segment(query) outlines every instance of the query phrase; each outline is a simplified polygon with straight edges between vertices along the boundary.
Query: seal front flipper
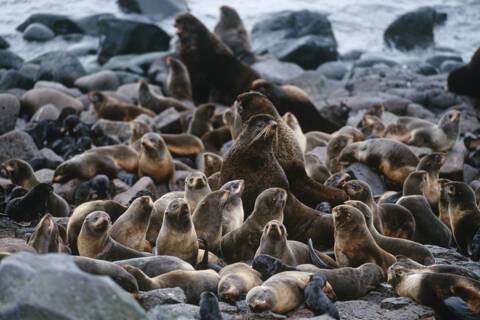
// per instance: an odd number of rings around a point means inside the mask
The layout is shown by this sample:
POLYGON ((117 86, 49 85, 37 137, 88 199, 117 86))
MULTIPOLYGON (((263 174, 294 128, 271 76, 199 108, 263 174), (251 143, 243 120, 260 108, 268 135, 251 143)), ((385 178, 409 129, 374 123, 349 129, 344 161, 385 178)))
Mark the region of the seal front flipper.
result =
POLYGON ((306 172, 303 162, 299 160, 292 160, 287 167, 285 172, 290 185, 291 192, 303 203, 313 208, 320 202, 330 202, 333 206, 341 204, 348 199, 348 198, 344 191, 336 188, 326 186, 317 182, 309 177, 306 172))
POLYGON ((325 263, 322 260, 317 253, 313 245, 312 239, 310 237, 308 240, 309 253, 312 264, 319 268, 324 269, 330 269, 330 267, 325 263))

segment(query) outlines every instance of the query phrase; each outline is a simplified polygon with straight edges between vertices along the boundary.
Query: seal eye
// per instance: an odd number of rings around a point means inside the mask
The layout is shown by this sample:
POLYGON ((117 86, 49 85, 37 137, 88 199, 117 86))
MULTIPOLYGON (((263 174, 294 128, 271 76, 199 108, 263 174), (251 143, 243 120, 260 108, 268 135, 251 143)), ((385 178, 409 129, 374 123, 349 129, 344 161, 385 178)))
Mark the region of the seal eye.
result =
POLYGON ((357 184, 353 184, 351 185, 353 190, 355 191, 359 191, 361 189, 359 185, 357 184))
POLYGON ((256 129, 260 129, 263 128, 264 124, 264 122, 262 121, 260 121, 256 123, 256 129))
POLYGON ((239 114, 243 113, 244 109, 242 105, 240 103, 237 107, 238 113, 241 113, 239 114))

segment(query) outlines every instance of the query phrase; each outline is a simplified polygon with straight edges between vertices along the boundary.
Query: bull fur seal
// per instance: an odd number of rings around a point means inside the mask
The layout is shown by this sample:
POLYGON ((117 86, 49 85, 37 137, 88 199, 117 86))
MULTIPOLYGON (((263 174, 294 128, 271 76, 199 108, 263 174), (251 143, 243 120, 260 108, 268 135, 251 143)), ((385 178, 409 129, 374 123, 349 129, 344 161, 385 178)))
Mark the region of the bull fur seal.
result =
MULTIPOLYGON (((473 252, 475 244, 473 243, 479 241, 478 237, 474 237, 480 230, 480 211, 476 204, 475 194, 472 188, 463 182, 456 182, 452 181, 445 185, 448 204, 448 210, 453 237, 457 245, 459 250, 463 255, 470 256, 474 255, 477 260, 480 252, 473 252)), ((475 247, 478 251, 478 242, 475 247)))
POLYGON ((335 206, 332 212, 335 224, 335 241, 334 250, 337 263, 343 267, 357 267, 364 263, 373 262, 379 265, 386 272, 389 266, 396 261, 395 257, 378 246, 373 237, 368 230, 365 219, 359 209, 346 205, 335 206))
POLYGON ((156 241, 156 255, 169 255, 178 257, 188 262, 193 265, 195 265, 197 261, 198 251, 199 247, 197 239, 197 234, 194 227, 188 205, 186 201, 182 199, 173 199, 168 205, 164 214, 164 220, 156 241))
POLYGON ((138 174, 140 177, 145 176, 149 176, 157 183, 164 183, 173 181, 175 174, 175 168, 173 160, 165 142, 160 134, 149 132, 144 135, 141 139, 141 145, 138 162, 138 174))
POLYGON ((215 111, 215 104, 211 103, 205 103, 197 107, 193 113, 191 121, 188 128, 187 133, 201 138, 207 133, 213 130, 212 121, 215 111))
POLYGON ((89 213, 96 211, 103 211, 109 214, 111 221, 115 222, 118 217, 125 212, 128 208, 113 200, 96 200, 94 201, 86 202, 76 207, 73 212, 68 221, 67 228, 67 237, 69 246, 73 254, 78 254, 77 243, 77 238, 79 234, 83 224, 84 220, 89 213))
POLYGON ((27 243, 29 245, 35 249, 37 253, 43 254, 48 253, 69 253, 69 250, 67 246, 66 231, 64 227, 59 225, 54 222, 52 215, 46 214, 39 222, 35 228, 27 243))
POLYGON ((283 212, 287 199, 287 193, 284 189, 276 188, 270 188, 265 190, 257 197, 254 209, 251 214, 240 227, 224 235, 221 244, 221 250, 224 257, 228 262, 248 261, 254 258, 257 249, 260 243, 260 238, 265 225, 271 220, 283 221, 283 212))
POLYGON ((402 143, 394 140, 379 138, 353 143, 347 146, 340 154, 340 162, 345 166, 354 162, 361 162, 376 169, 384 175, 392 182, 398 185, 402 185, 408 174, 415 170, 419 161, 416 155, 412 152, 410 148, 402 143))
POLYGON ((260 76, 251 68, 234 57, 230 50, 194 16, 188 13, 178 14, 175 20, 175 25, 180 42, 180 58, 187 68, 191 79, 193 98, 196 104, 207 102, 210 96, 216 102, 229 105, 234 101, 237 95, 248 90, 254 80, 260 76), (221 70, 220 74, 217 70, 221 70))
POLYGON ((166 64, 168 68, 168 73, 166 81, 166 89, 170 96, 176 99, 181 100, 185 100, 192 101, 192 90, 190 77, 187 69, 185 65, 179 60, 170 56, 166 58, 166 64))
POLYGON ((480 282, 475 280, 451 274, 439 273, 411 272, 402 268, 391 268, 388 273, 388 283, 392 285, 396 293, 400 296, 412 298, 416 302, 433 308, 435 312, 435 319, 478 319, 480 316, 480 282))
MULTIPOLYGON (((2 163, 2 169, 14 184, 18 185, 28 190, 32 189, 36 185, 40 184, 30 164, 23 160, 19 159, 11 159, 2 163)), ((47 211, 54 216, 59 217, 69 216, 70 210, 68 203, 60 196, 54 192, 47 198, 47 211)))
POLYGON ((93 211, 85 219, 77 239, 77 246, 79 255, 102 260, 112 261, 131 258, 150 256, 149 254, 132 249, 119 243, 111 238, 109 231, 111 224, 110 218, 107 213, 100 211, 93 211))
POLYGON ((116 121, 130 121, 135 119, 138 115, 144 114, 151 117, 155 117, 155 113, 148 109, 142 107, 138 107, 118 100, 103 93, 98 91, 91 91, 88 96, 94 107, 94 110, 98 118, 101 118, 116 121))
POLYGON ((218 297, 222 300, 233 303, 237 300, 239 300, 241 296, 245 295, 254 287, 261 285, 262 281, 260 273, 252 268, 252 267, 242 262, 238 262, 226 266, 219 272, 220 278, 218 286, 218 297))
MULTIPOLYGON (((255 257, 264 254, 279 258, 284 263, 294 267, 300 264, 312 263, 312 262, 308 246, 305 244, 297 241, 287 240, 287 232, 284 225, 280 221, 272 220, 266 224, 262 236, 260 240, 260 244, 255 254, 255 257)), ((317 252, 324 264, 331 268, 336 268, 338 266, 335 261, 323 253, 317 252)))
POLYGON ((198 203, 207 195, 212 191, 209 186, 207 177, 202 173, 197 171, 190 174, 185 180, 185 199, 188 204, 190 212, 193 214, 196 208, 198 203))
POLYGON ((150 246, 146 239, 146 234, 151 212, 152 210, 153 202, 149 196, 141 196, 143 197, 136 198, 129 207, 113 224, 109 230, 109 233, 112 238, 118 242, 126 246, 139 251, 150 251, 150 246))
POLYGON ((160 113, 172 107, 179 111, 185 111, 190 109, 180 101, 176 99, 168 97, 162 97, 157 95, 150 90, 150 88, 146 82, 142 80, 139 80, 138 89, 138 94, 139 102, 143 109, 147 110, 155 115, 160 113))
POLYGON ((123 267, 136 278, 140 290, 147 291, 163 288, 169 288, 180 287, 185 292, 187 303, 198 303, 201 293, 205 291, 216 291, 220 278, 216 271, 210 270, 193 271, 181 270, 173 271, 151 278, 138 268, 127 265, 123 267))
POLYGON ((429 250, 422 245, 410 240, 383 236, 377 231, 373 224, 372 217, 372 213, 369 207, 365 203, 354 200, 349 200, 344 204, 357 208, 364 216, 366 224, 376 243, 384 250, 395 256, 402 255, 409 257, 424 265, 430 265, 434 263, 435 259, 429 250))
POLYGON ((254 62, 254 57, 251 51, 251 48, 249 36, 241 18, 235 9, 228 6, 224 5, 220 7, 220 19, 214 28, 214 32, 219 38, 232 52, 235 57, 244 62, 250 64, 254 62))

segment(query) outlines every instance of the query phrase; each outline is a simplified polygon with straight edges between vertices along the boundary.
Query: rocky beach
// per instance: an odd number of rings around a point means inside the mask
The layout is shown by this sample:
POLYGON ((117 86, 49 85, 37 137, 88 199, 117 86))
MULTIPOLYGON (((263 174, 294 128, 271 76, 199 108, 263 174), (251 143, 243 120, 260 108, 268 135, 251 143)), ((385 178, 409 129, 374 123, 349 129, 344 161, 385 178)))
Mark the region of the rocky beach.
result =
MULTIPOLYGON (((280 1, 277 8, 263 4, 253 15, 254 4, 229 3, 226 10, 215 1, 121 0, 77 5, 79 12, 67 8, 53 12, 39 5, 29 8, 29 17, 5 17, 20 9, 20 4, 6 2, 0 26, 0 319, 334 319, 314 313, 305 303, 301 285, 302 300, 291 311, 255 310, 246 292, 233 302, 222 298, 216 289, 226 266, 242 261, 250 268, 267 233, 266 220, 258 234, 236 244, 235 248, 254 241, 256 255, 236 261, 227 257, 225 215, 241 210, 240 230, 254 214, 253 203, 265 188, 283 188, 290 198, 294 195, 309 208, 297 207, 294 215, 285 199, 281 218, 290 239, 307 244, 307 221, 291 223, 297 211, 312 210, 312 222, 320 216, 329 220, 330 244, 322 243, 314 229, 308 262, 290 266, 301 274, 300 264, 318 265, 311 252, 328 256, 339 267, 360 267, 340 265, 333 238, 337 217, 334 208, 346 200, 358 200, 345 187, 345 180, 366 182, 376 208, 386 204, 401 207, 398 200, 413 195, 426 199, 429 217, 449 232, 448 246, 436 240, 420 240, 419 231, 432 225, 411 211, 414 232, 402 238, 418 242, 432 254, 436 265, 448 265, 473 274, 473 278, 457 276, 480 285, 480 125, 478 111, 480 100, 480 44, 458 20, 463 13, 468 21, 479 6, 473 1, 463 6, 453 3, 403 8, 400 0, 394 15, 379 7, 379 17, 390 19, 382 28, 355 19, 349 27, 344 22, 354 16, 351 2, 324 8, 317 3, 280 1), (278 109, 248 144, 247 153, 275 153, 283 141, 281 121, 291 131, 304 159, 283 163, 277 153, 282 183, 270 182, 274 165, 262 167, 257 158, 244 162, 228 176, 226 169, 254 124, 242 114, 248 103, 242 94, 251 90, 259 91, 278 109), (177 197, 185 204, 195 237, 194 262, 179 255, 160 252, 162 232, 177 197), (343 151, 352 145, 380 140, 392 140, 408 150, 416 161, 399 183, 393 161, 389 150, 372 159, 358 154, 347 159, 343 151), (214 304, 190 285, 144 285, 153 278, 173 272, 208 272, 218 277, 213 290, 214 304), (457 231, 454 216, 462 211, 455 204, 448 185, 457 181, 467 190, 471 229, 457 231), (316 198, 310 202, 312 193, 295 193, 302 173, 308 181, 342 193, 343 201, 316 198), (91 256, 93 240, 84 240, 88 222, 104 221, 109 242, 91 256), (438 169, 418 168, 423 158, 437 153, 443 159, 438 169), (405 182, 417 171, 428 176, 413 193, 405 182), (178 17, 188 11, 202 23, 199 31, 180 21, 178 17), (218 207, 209 197, 235 198, 230 207, 218 207), (243 167, 258 168, 259 181, 249 181, 243 167), (188 192, 200 193, 198 184, 209 190, 193 203, 188 192), (254 150, 255 142, 274 139, 271 145, 254 150), (338 150, 332 141, 340 137, 349 141, 338 150), (414 139, 418 129, 427 128, 424 139, 414 139), (466 250, 459 239, 471 233, 466 250), (446 120, 457 125, 449 131, 442 126, 446 120), (299 163, 301 173, 285 168, 299 163), (320 120, 309 119, 308 106, 320 120), (225 185, 243 179, 238 188, 225 185), (141 234, 140 244, 132 245, 137 234, 141 234)), ((442 319, 437 308, 400 293, 390 279, 395 263, 376 286, 355 299, 332 298, 341 319, 442 319)), ((467 310, 480 319, 480 310, 467 310)), ((375 20, 374 14, 357 19, 375 20)), ((176 243, 182 250, 187 240, 176 243)), ((364 13, 369 7, 362 2, 364 13)))

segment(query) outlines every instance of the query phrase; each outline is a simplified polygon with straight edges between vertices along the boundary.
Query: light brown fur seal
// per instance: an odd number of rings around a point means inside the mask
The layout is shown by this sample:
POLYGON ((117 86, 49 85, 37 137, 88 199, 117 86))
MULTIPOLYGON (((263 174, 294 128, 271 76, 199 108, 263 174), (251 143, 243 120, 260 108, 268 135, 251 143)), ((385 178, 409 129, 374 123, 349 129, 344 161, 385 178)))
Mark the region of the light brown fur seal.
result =
POLYGON ((262 283, 261 275, 250 266, 241 262, 228 265, 219 272, 220 279, 217 292, 218 296, 221 300, 233 303, 244 295, 245 295, 254 287, 261 285, 262 283))
POLYGON ((116 121, 130 121, 135 119, 138 115, 144 114, 151 117, 155 117, 155 113, 149 110, 142 107, 138 107, 118 100, 108 96, 101 92, 97 91, 89 92, 89 98, 92 103, 94 107, 94 110, 98 118, 101 118, 116 121))
POLYGON ((172 98, 159 96, 153 93, 148 85, 145 81, 141 80, 139 82, 138 96, 140 105, 155 115, 160 113, 172 107, 178 111, 182 111, 189 110, 184 104, 176 99, 172 98))
POLYGON ((140 177, 145 176, 149 176, 157 183, 164 183, 173 181, 175 174, 175 168, 173 159, 162 136, 156 133, 151 132, 145 134, 141 139, 141 148, 139 153, 138 168, 138 174, 140 177))
POLYGON ((194 212, 199 202, 212 191, 209 186, 207 177, 202 173, 197 171, 190 174, 185 180, 185 200, 187 201, 191 215, 194 212))
POLYGON ((67 242, 66 231, 64 227, 59 225, 54 222, 52 215, 46 214, 39 222, 33 231, 27 243, 29 245, 35 249, 37 253, 43 254, 48 253, 69 253, 69 250, 67 246, 67 242))

